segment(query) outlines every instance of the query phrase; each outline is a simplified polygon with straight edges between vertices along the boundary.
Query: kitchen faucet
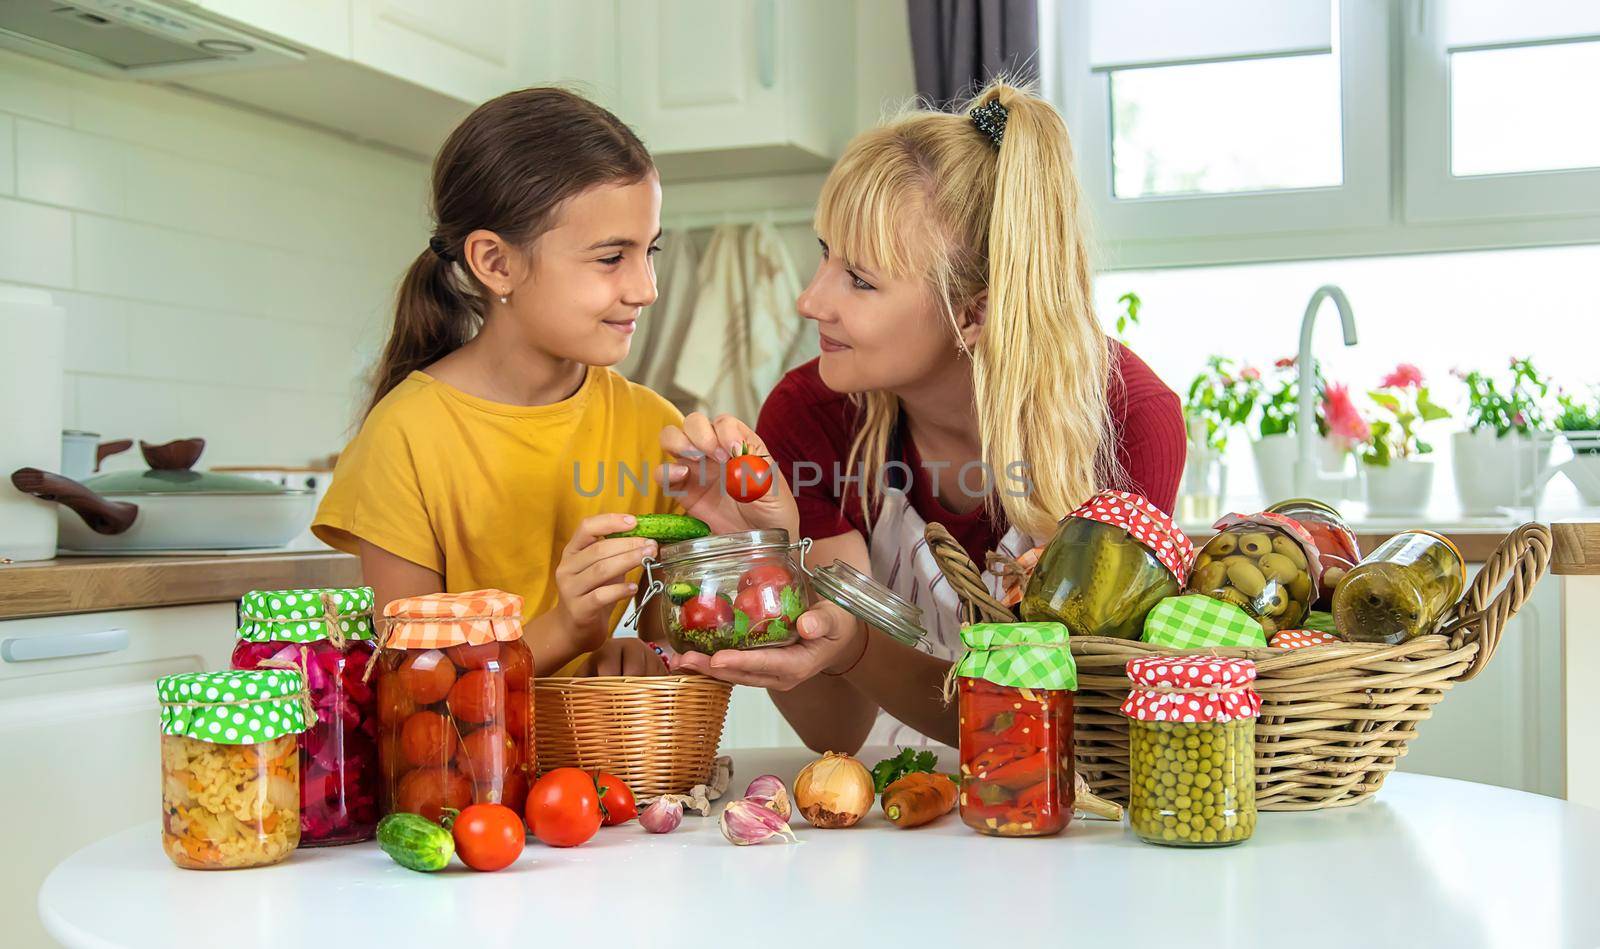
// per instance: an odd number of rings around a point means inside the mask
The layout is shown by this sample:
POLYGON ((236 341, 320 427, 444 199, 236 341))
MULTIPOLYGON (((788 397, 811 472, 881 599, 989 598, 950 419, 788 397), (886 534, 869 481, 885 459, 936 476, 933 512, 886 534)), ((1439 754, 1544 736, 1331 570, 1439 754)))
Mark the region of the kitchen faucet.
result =
POLYGON ((1354 346, 1358 341, 1352 310, 1344 293, 1338 286, 1330 284, 1318 288, 1308 302, 1301 325, 1297 368, 1298 385, 1297 459, 1295 469, 1295 491, 1298 496, 1314 497, 1318 489, 1318 471, 1313 451, 1313 441, 1316 435, 1314 400, 1316 396, 1315 367, 1312 355, 1313 330, 1319 307, 1324 299, 1331 299, 1339 313, 1345 346, 1354 346))

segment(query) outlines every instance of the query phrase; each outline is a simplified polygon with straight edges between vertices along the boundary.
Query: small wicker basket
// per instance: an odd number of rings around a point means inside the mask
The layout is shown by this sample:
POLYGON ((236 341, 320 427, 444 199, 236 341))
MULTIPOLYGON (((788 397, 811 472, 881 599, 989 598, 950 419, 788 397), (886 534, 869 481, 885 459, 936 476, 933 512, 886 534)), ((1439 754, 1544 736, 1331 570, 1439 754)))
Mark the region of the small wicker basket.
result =
MULTIPOLYGON (((1550 564, 1551 536, 1548 527, 1531 522, 1516 529, 1500 545, 1438 631, 1397 645, 1342 643, 1291 650, 1244 648, 1185 651, 1254 660, 1259 668, 1255 688, 1264 701, 1256 729, 1257 807, 1266 810, 1310 810, 1355 804, 1374 795, 1447 690, 1478 675, 1492 657, 1509 620, 1527 600, 1550 564)), ((1127 722, 1119 710, 1130 686, 1124 667, 1129 659, 1162 649, 1139 641, 1084 636, 1070 643, 1079 673, 1074 732, 1077 769, 1095 793, 1124 804, 1128 803, 1129 749, 1127 722)), ((1016 615, 990 595, 977 567, 941 524, 929 524, 925 535, 942 571, 962 601, 965 622, 1013 622, 1016 615)))
POLYGON ((554 677, 535 680, 535 743, 539 773, 562 767, 600 768, 621 778, 639 798, 683 792, 710 780, 733 686, 704 676, 688 674, 653 677, 554 677))

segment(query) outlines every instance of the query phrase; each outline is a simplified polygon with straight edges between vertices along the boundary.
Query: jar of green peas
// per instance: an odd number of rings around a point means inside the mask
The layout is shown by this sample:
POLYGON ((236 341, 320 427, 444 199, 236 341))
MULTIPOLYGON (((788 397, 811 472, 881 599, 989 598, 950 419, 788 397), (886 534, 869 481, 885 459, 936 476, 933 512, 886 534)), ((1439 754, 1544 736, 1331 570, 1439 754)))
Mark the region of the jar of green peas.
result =
POLYGON ((1256 821, 1254 751, 1255 724, 1261 700, 1251 687, 1257 675, 1254 661, 1206 656, 1149 656, 1130 660, 1125 668, 1133 686, 1121 710, 1129 719, 1130 765, 1129 821, 1133 832, 1145 842, 1180 847, 1218 847, 1242 842, 1252 835, 1256 821))

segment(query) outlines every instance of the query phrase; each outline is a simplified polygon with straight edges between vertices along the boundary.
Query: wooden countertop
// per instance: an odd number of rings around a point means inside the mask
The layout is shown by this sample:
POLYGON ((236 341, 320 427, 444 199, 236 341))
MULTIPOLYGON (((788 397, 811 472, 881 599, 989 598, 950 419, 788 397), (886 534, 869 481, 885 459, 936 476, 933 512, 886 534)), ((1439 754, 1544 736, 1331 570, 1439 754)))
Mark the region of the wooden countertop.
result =
POLYGON ((0 565, 0 619, 229 601, 252 589, 283 589, 359 585, 361 577, 359 559, 331 549, 274 553, 161 557, 73 557, 0 565))
POLYGON ((1600 575, 1600 522, 1563 521, 1551 524, 1554 548, 1552 555, 1551 572, 1562 575, 1600 575))

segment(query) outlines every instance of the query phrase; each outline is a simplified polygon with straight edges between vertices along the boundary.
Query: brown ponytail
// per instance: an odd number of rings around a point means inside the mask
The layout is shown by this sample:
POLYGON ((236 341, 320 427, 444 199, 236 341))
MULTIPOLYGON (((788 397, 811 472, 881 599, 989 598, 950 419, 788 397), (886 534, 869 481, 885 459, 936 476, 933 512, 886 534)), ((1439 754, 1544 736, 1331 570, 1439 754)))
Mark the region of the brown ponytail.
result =
POLYGON ((477 107, 448 137, 433 163, 430 209, 436 224, 430 242, 408 269, 399 287, 394 325, 372 378, 372 392, 365 414, 408 375, 454 351, 476 334, 487 312, 486 292, 467 267, 458 264, 466 237, 477 229, 491 230, 510 243, 526 247, 552 225, 555 210, 568 199, 598 184, 638 182, 654 172, 653 160, 636 135, 612 113, 582 97, 558 88, 534 88, 506 94, 477 107))

